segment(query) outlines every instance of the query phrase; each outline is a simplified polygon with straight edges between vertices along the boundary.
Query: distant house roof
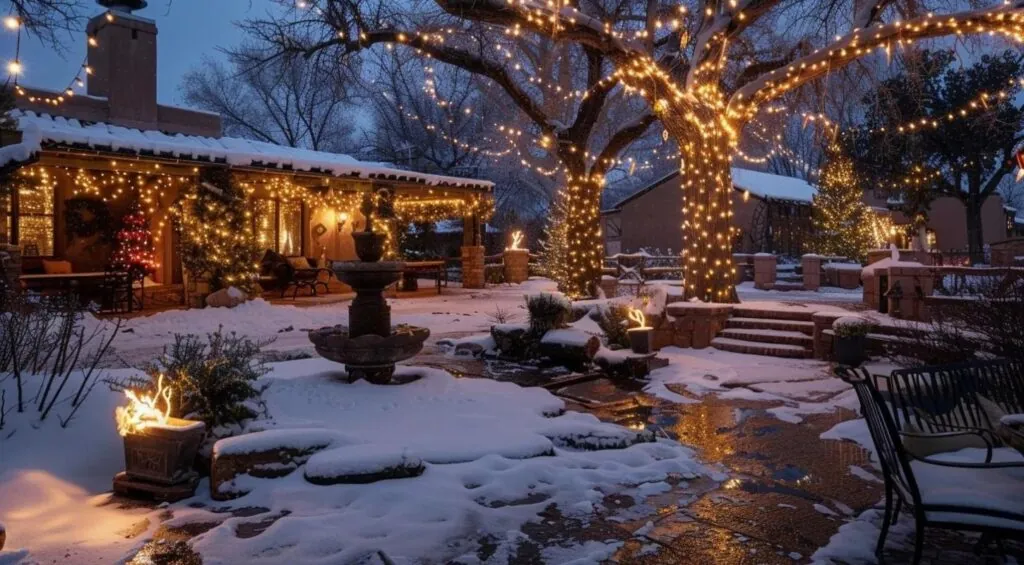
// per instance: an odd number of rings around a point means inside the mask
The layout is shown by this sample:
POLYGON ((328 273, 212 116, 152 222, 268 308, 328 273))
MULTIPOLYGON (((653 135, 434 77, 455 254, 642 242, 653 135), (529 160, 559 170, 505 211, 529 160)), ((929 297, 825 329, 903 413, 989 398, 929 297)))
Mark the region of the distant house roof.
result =
POLYGON ((307 150, 240 138, 222 137, 218 138, 166 133, 153 130, 140 130, 99 122, 90 122, 28 111, 17 110, 12 113, 23 135, 22 143, 0 148, 0 167, 15 161, 25 161, 42 150, 53 146, 219 163, 235 166, 256 167, 286 171, 300 171, 342 177, 403 181, 430 185, 491 189, 493 182, 408 171, 383 163, 363 162, 347 155, 307 150))
MULTIPOLYGON (((814 195, 818 192, 816 188, 803 180, 796 178, 749 170, 733 166, 732 171, 733 186, 736 190, 745 191, 758 198, 772 200, 783 200, 804 203, 811 203, 814 195)), ((621 200, 605 212, 611 212, 619 210, 622 206, 678 176, 679 172, 675 171, 670 174, 637 191, 621 200)))

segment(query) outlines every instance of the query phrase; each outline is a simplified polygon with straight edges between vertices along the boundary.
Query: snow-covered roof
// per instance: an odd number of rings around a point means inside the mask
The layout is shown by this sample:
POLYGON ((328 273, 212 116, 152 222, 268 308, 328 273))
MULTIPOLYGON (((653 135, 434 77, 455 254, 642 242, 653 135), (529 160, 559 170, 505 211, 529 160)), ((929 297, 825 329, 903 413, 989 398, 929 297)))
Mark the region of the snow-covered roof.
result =
POLYGON ((762 198, 810 203, 817 193, 817 189, 802 179, 749 170, 736 167, 732 167, 732 178, 734 186, 738 189, 746 191, 762 198))
MULTIPOLYGON (((813 196, 817 193, 817 189, 805 181, 797 178, 765 173, 737 167, 731 169, 734 188, 741 191, 748 191, 753 195, 763 199, 786 200, 811 204, 813 196)), ((675 171, 622 199, 609 209, 604 210, 605 213, 619 210, 622 206, 661 185, 679 176, 679 171, 675 171)))
POLYGON ((347 155, 314 151, 239 138, 223 137, 217 138, 166 133, 153 130, 139 130, 101 122, 90 122, 28 111, 17 110, 11 113, 17 120, 24 137, 21 144, 0 148, 0 166, 16 161, 23 161, 47 146, 53 145, 123 153, 146 154, 162 157, 226 163, 227 165, 310 172, 342 177, 404 181, 430 185, 481 188, 491 188, 494 184, 487 181, 406 171, 384 163, 363 162, 347 155))

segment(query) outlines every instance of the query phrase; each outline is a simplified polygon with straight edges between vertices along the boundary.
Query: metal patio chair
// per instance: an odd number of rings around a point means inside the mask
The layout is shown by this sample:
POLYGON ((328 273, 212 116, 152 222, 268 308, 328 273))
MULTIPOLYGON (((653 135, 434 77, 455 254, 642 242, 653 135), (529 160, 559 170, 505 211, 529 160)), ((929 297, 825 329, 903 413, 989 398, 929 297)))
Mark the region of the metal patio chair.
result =
POLYGON ((1024 538, 1024 457, 1009 448, 994 450, 986 435, 972 429, 953 430, 942 434, 921 434, 931 437, 941 436, 976 435, 985 440, 986 449, 969 450, 979 461, 962 461, 968 457, 961 452, 918 458, 911 456, 902 445, 901 436, 914 435, 899 431, 894 415, 875 386, 868 371, 839 367, 836 374, 854 387, 875 446, 885 481, 885 511, 876 550, 877 558, 881 561, 888 531, 904 507, 914 516, 916 531, 913 564, 920 563, 925 530, 931 528, 980 532, 984 542, 990 539, 1024 538))

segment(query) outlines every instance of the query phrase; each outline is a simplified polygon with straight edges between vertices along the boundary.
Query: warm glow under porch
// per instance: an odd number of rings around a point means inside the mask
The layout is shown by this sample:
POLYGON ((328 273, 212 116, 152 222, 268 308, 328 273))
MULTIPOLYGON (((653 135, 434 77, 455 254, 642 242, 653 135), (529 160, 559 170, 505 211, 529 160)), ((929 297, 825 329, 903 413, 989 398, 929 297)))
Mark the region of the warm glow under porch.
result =
MULTIPOLYGON (((9 242, 19 247, 23 255, 23 274, 44 272, 43 260, 67 261, 73 273, 106 271, 115 246, 119 221, 135 201, 140 204, 148 220, 155 267, 146 278, 142 302, 146 311, 180 307, 188 303, 189 281, 180 257, 177 203, 185 187, 194 186, 204 167, 227 167, 227 164, 59 147, 44 149, 33 162, 23 164, 14 176, 19 186, 4 204, 2 228, 9 242)), ((492 211, 493 203, 490 186, 436 186, 400 178, 339 178, 326 173, 281 171, 269 168, 230 166, 232 182, 242 189, 251 234, 262 253, 268 249, 287 257, 308 257, 311 263, 355 259, 352 232, 366 227, 359 207, 365 195, 389 194, 395 218, 388 222, 374 221, 374 230, 389 232, 391 256, 397 256, 396 233, 411 224, 462 218, 470 228, 466 241, 481 237, 476 229, 492 211)), ((346 295, 351 290, 331 277, 326 286, 328 296, 346 295)), ((266 292, 265 297, 277 301, 281 292, 266 292)), ((433 284, 421 287, 436 294, 433 284)), ((312 293, 303 287, 297 297, 312 293)), ((402 293, 398 295, 415 296, 422 292, 402 293)))

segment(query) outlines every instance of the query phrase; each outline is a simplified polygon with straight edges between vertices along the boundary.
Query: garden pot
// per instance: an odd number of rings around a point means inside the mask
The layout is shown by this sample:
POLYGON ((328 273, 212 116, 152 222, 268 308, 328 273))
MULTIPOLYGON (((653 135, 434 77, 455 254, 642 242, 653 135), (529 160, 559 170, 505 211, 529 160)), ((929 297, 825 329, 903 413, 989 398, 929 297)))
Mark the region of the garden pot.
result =
POLYGON ((865 354, 866 336, 848 336, 844 337, 836 336, 834 344, 834 352, 837 363, 853 367, 859 366, 865 359, 865 354))
POLYGON ((649 327, 628 328, 627 332, 631 345, 631 349, 634 353, 641 354, 646 354, 651 352, 652 346, 653 328, 649 327))
POLYGON ((170 418, 165 425, 152 425, 137 433, 130 433, 124 437, 125 459, 125 473, 130 479, 168 485, 172 485, 188 481, 194 478, 193 463, 205 435, 205 423, 197 421, 170 418))

